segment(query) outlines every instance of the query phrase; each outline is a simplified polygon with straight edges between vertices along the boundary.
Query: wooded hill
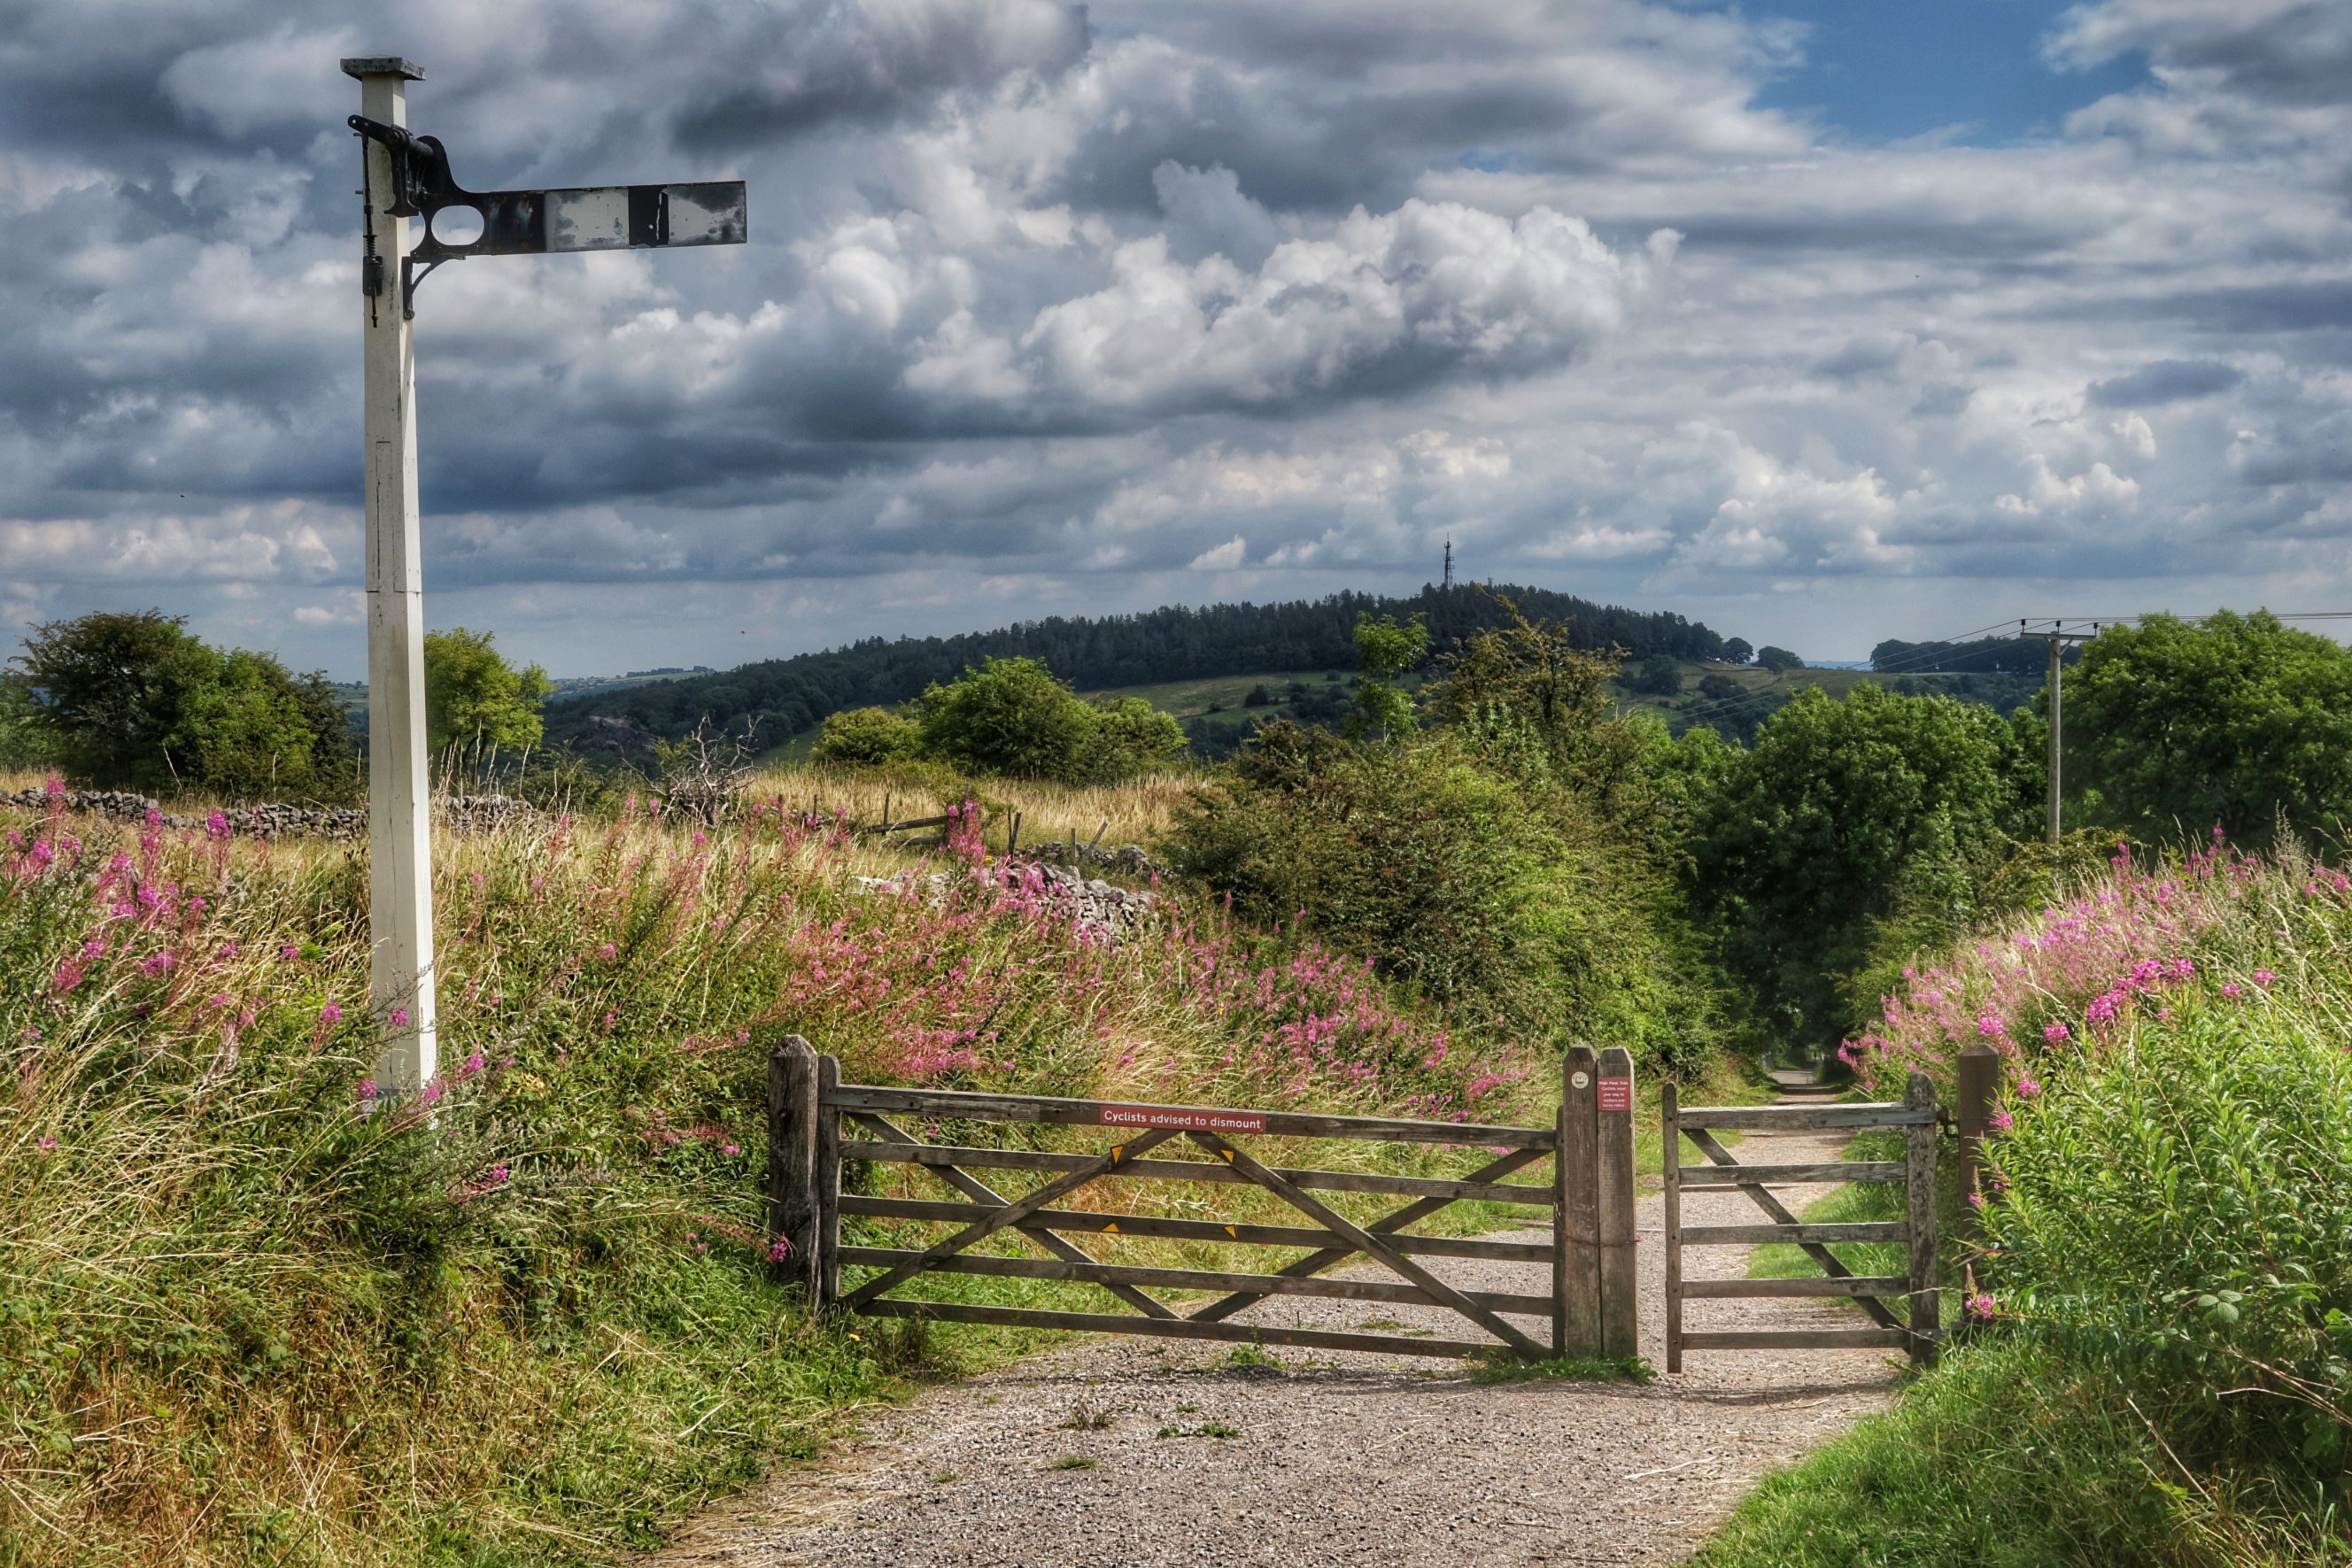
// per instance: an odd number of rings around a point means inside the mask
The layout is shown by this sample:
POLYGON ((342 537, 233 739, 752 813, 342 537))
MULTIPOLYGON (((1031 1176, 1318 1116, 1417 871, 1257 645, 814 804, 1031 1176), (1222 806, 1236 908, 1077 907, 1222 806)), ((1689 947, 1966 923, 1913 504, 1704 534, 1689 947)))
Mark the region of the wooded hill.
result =
POLYGON ((1436 649, 1506 620, 1497 594, 1510 598, 1532 619, 1567 624, 1578 647, 1622 649, 1633 658, 1661 653, 1692 660, 1718 658, 1726 640, 1713 630, 1675 613, 1633 612, 1539 588, 1429 588, 1412 597, 1389 597, 1349 591, 1311 601, 1171 606, 1130 615, 1042 619, 988 632, 939 637, 863 640, 838 649, 742 665, 737 669, 550 703, 545 714, 548 742, 596 741, 599 718, 668 738, 685 734, 704 717, 733 730, 753 722, 759 744, 773 745, 844 708, 901 703, 991 657, 1034 657, 1082 691, 1268 671, 1348 668, 1356 663, 1351 633, 1360 614, 1424 615, 1436 649))

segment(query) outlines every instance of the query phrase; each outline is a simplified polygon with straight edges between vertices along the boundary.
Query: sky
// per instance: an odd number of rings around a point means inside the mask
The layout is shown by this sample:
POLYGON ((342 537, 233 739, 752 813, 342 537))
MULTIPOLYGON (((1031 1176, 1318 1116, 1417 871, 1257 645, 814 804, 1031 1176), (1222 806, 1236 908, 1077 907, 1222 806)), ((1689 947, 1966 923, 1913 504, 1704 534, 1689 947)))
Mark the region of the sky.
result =
POLYGON ((567 675, 770 657, 866 637, 974 630, 1037 616, 1419 587, 1451 538, 1463 578, 1527 582, 1691 617, 1825 661, 2030 616, 2352 609, 2352 5, 2335 0, 414 0, 358 25, 350 6, 289 0, 0 0, 0 635, 96 609, 163 608, 207 636, 348 678, 362 671, 356 99, 340 57, 401 53, 425 68, 409 109, 469 189, 744 178, 751 243, 740 247, 458 261, 420 289, 416 327, 428 623, 493 630, 502 650, 567 675))

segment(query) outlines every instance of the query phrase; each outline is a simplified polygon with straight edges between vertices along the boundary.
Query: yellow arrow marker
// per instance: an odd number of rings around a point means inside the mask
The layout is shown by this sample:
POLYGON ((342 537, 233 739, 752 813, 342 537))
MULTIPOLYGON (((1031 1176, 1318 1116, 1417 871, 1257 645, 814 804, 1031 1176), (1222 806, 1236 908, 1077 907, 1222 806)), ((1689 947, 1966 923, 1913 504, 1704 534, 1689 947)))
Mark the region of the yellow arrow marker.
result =
POLYGON ((1115 1145, 1111 1151, 1111 1156, 1115 1164, 1123 1156, 1124 1145, 1115 1145))
POLYGON ((1235 1158, 1235 1151, 1228 1149, 1222 1152, 1224 1158, 1230 1163, 1235 1158))
POLYGON ((1234 1225, 1228 1224, 1223 1228, 1231 1238, 1238 1239, 1238 1234, 1237 1228, 1234 1225))
POLYGON ((1119 1228, 1116 1222, 1107 1222, 1103 1227, 1103 1232, 1108 1233, 1117 1233, 1119 1228))

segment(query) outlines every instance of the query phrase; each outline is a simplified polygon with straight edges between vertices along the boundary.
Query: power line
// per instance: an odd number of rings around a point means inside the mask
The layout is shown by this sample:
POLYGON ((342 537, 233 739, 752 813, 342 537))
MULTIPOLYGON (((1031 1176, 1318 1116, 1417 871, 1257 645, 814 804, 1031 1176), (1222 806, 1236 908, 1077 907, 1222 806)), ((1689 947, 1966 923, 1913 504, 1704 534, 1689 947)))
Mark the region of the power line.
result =
MULTIPOLYGON (((1956 644, 2011 625, 2012 622, 2005 620, 1946 638, 1933 639, 1921 646, 1926 650, 1888 663, 1867 673, 1877 674, 1894 674, 1933 668, 1936 663, 1948 655, 1948 644, 1956 644)), ((1748 704, 1759 701, 1769 695, 1768 689, 1744 693, 1738 697, 1716 698, 1689 708, 1674 710, 1694 724, 1730 713, 1748 704)))

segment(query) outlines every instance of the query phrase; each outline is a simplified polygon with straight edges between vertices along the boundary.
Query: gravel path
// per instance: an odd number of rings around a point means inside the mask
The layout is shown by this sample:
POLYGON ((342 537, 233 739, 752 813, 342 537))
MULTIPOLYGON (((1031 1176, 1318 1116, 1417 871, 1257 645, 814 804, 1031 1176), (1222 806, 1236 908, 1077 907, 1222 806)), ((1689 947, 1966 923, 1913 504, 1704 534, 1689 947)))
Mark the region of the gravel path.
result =
MULTIPOLYGON (((1161 1565, 1629 1564, 1676 1563, 1696 1546, 1753 1480, 1889 1401, 1895 1377, 1888 1352, 1693 1353, 1685 1374, 1644 1387, 1549 1382, 1478 1385, 1450 1361, 1280 1350, 1283 1369, 1234 1367, 1223 1345, 1108 1338, 1076 1343, 919 1396, 827 1461, 782 1469, 761 1487, 693 1521, 672 1547, 647 1561, 663 1568, 1158 1568, 1161 1565)), ((1289 1298, 1266 1301, 1238 1320, 1348 1328, 1380 1320, 1459 1337, 1475 1333, 1439 1309, 1289 1298)), ((1692 1327, 1859 1326, 1858 1314, 1827 1301, 1693 1302, 1692 1327)), ((1643 1351, 1663 1364, 1661 1200, 1651 1193, 1639 1209, 1643 1351)), ((1545 1266, 1424 1259, 1456 1285, 1548 1292, 1545 1266)), ((1799 1164, 1839 1157, 1839 1134, 1751 1134, 1742 1157, 1799 1164)), ((1686 1195, 1687 1222, 1736 1222, 1756 1215, 1740 1193, 1686 1195)), ((1743 1273, 1748 1249, 1709 1247, 1684 1254, 1693 1278, 1743 1273)))

